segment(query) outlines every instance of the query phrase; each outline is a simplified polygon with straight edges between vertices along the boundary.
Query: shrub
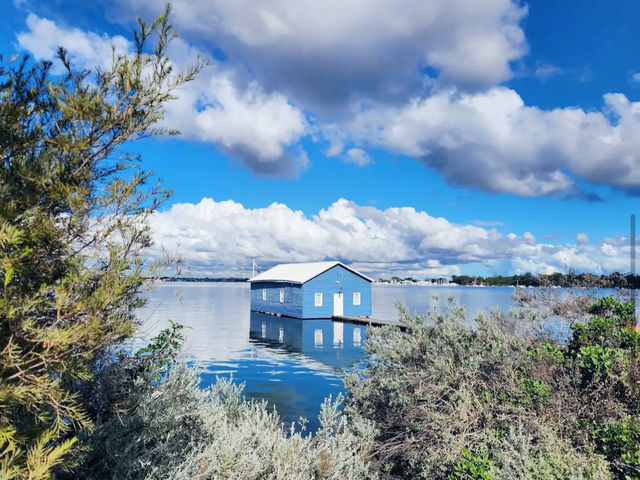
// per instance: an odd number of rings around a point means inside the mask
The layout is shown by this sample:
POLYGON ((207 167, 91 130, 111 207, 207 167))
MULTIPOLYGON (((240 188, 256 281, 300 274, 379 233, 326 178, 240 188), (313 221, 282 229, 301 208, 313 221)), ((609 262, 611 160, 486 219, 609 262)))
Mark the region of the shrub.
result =
POLYGON ((286 430, 275 411, 268 410, 266 402, 245 401, 241 394, 242 386, 234 385, 231 380, 220 378, 208 390, 200 387, 197 371, 180 364, 174 367, 162 383, 156 386, 147 383, 147 387, 136 392, 131 402, 136 408, 112 416, 105 422, 96 426, 93 460, 80 473, 83 478, 92 479, 223 479, 367 479, 376 477, 365 461, 372 438, 371 430, 354 431, 339 409, 340 399, 324 401, 320 415, 320 430, 314 435, 305 434, 303 423, 286 430))
POLYGON ((599 443, 599 447, 611 464, 612 468, 620 478, 627 479, 635 479, 640 478, 640 425, 637 418, 632 419, 628 418, 620 421, 615 422, 600 429, 596 432, 596 437, 599 443))
POLYGON ((391 327, 370 330, 366 345, 371 358, 365 368, 350 375, 346 381, 350 394, 345 411, 355 421, 373 421, 376 434, 371 461, 383 478, 415 478, 576 479, 637 478, 639 470, 638 456, 638 335, 631 327, 630 306, 616 299, 607 298, 593 304, 589 311, 597 315, 581 323, 576 321, 582 314, 574 314, 567 342, 550 343, 548 335, 538 322, 545 316, 535 311, 529 316, 532 326, 516 324, 524 319, 522 311, 477 318, 474 328, 466 324, 463 310, 452 304, 446 311, 431 314, 429 325, 420 315, 411 317, 405 308, 400 308, 401 320, 409 326, 406 333, 391 327))

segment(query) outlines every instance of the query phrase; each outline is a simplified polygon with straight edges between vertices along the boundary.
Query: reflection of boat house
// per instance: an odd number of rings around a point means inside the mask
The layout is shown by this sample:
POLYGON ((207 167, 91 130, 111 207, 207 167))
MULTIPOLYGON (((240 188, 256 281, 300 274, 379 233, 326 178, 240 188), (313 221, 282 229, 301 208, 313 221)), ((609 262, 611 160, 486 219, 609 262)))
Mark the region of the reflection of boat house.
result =
POLYGON ((271 348, 302 354, 308 358, 336 368, 348 368, 363 360, 365 356, 363 349, 366 336, 366 327, 364 326, 321 319, 301 321, 293 318, 280 317, 256 312, 252 312, 250 322, 250 339, 271 348))
POLYGON ((323 262, 288 264, 280 264, 251 279, 251 309, 255 311, 306 319, 317 318, 330 318, 335 315, 359 316, 363 317, 371 315, 371 279, 351 268, 337 261, 323 262))

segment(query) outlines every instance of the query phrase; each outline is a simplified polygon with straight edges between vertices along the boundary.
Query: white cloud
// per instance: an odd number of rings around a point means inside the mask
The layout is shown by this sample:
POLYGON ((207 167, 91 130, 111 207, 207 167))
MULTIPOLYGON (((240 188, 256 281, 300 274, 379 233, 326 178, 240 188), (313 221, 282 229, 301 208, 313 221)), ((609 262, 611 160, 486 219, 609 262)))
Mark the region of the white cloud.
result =
MULTIPOLYGON (((110 66, 112 57, 112 46, 117 54, 124 54, 130 51, 130 42, 122 36, 115 36, 111 37, 90 32, 86 32, 76 28, 70 29, 60 27, 54 22, 45 18, 41 18, 33 14, 29 14, 26 21, 29 31, 18 33, 17 40, 21 48, 28 51, 38 60, 52 60, 56 57, 56 53, 59 46, 64 47, 70 56, 79 67, 92 69, 98 67, 105 69, 110 66)), ((54 64, 54 72, 63 73, 63 66, 59 62, 54 64)))
POLYGON ((535 77, 539 78, 539 79, 544 81, 554 76, 564 73, 565 71, 564 69, 552 64, 544 63, 537 64, 533 73, 535 77))
POLYGON ((484 268, 506 261, 517 272, 565 271, 570 268, 598 273, 616 270, 625 272, 628 247, 625 239, 608 239, 596 244, 562 245, 538 242, 529 231, 522 236, 501 234, 496 230, 455 223, 409 207, 380 209, 341 199, 314 215, 307 216, 282 204, 274 203, 265 208, 250 209, 232 200, 219 202, 206 198, 195 204, 174 204, 170 210, 155 214, 151 222, 156 254, 160 255, 161 248, 180 253, 193 273, 212 272, 227 272, 245 274, 253 257, 263 266, 281 262, 314 261, 329 259, 340 259, 374 275, 399 272, 425 276, 459 272, 460 266, 469 264, 484 268))
POLYGON ((326 149, 325 154, 328 157, 333 157, 339 155, 343 150, 343 145, 340 143, 333 143, 335 144, 330 144, 330 146, 326 149))
POLYGON ((608 94, 604 96, 605 108, 604 112, 588 112, 576 107, 548 110, 527 106, 516 92, 504 87, 496 87, 481 93, 462 93, 455 90, 442 91, 427 98, 415 98, 401 108, 392 107, 372 108, 357 115, 348 127, 351 133, 375 145, 418 158, 428 166, 440 172, 446 180, 454 184, 479 188, 492 192, 503 192, 526 196, 535 196, 553 193, 575 193, 575 176, 593 183, 607 184, 622 189, 632 189, 640 186, 640 137, 636 134, 640 127, 640 103, 630 102, 623 94, 608 94))
POLYGON ((632 74, 631 73, 630 79, 632 83, 640 83, 640 72, 636 72, 632 74))
MULTIPOLYGON (((219 64, 213 63, 204 69, 195 81, 185 85, 177 92, 178 98, 168 103, 164 124, 181 131, 184 138, 213 143, 232 157, 240 160, 251 170, 257 173, 271 175, 292 176, 308 167, 307 155, 297 143, 306 132, 306 122, 303 114, 282 95, 275 93, 266 93, 254 82, 241 87, 231 71, 222 69, 219 64)), ((49 20, 30 14, 27 19, 28 30, 17 35, 19 45, 33 54, 36 59, 54 60, 58 45, 66 48, 73 61, 82 68, 109 68, 111 61, 111 45, 115 46, 117 52, 123 54, 132 51, 132 44, 122 36, 111 37, 81 30, 64 28, 49 20)), ((194 62, 200 52, 180 39, 175 39, 170 48, 170 57, 175 67, 184 68, 194 62)), ((57 61, 54 72, 62 72, 61 64, 57 61)))
POLYGON ((254 82, 241 90, 235 82, 232 73, 219 70, 216 64, 205 68, 200 77, 180 92, 178 99, 169 103, 165 119, 167 125, 180 130, 185 138, 214 143, 232 157, 240 159, 248 169, 256 173, 270 175, 293 176, 308 167, 308 158, 297 142, 306 132, 306 122, 303 114, 280 94, 267 94, 254 82))
POLYGON ((359 148, 351 148, 347 150, 345 160, 348 162, 353 163, 361 167, 368 165, 372 162, 370 155, 365 151, 359 148))
MULTIPOLYGON (((545 110, 526 105, 515 91, 497 85, 512 76, 510 62, 521 59, 528 49, 520 22, 528 11, 519 1, 501 0, 478 2, 451 0, 389 2, 382 0, 343 2, 338 0, 316 1, 267 0, 257 6, 251 1, 185 0, 174 2, 174 19, 184 35, 223 50, 228 56, 228 63, 260 84, 265 92, 280 92, 317 116, 315 127, 329 143, 326 154, 333 157, 347 151, 345 159, 365 164, 365 158, 354 154, 373 145, 418 158, 453 184, 495 192, 527 196, 578 194, 579 179, 629 191, 640 187, 640 148, 638 105, 619 94, 606 94, 604 112, 589 112, 573 107, 545 110), (438 72, 436 80, 424 78, 427 67, 438 72)), ((162 9, 165 0, 119 0, 120 7, 149 15, 162 9)), ((539 63, 533 73, 543 79, 568 71, 551 64, 539 63)), ((298 130, 284 128, 284 133, 298 130)))
MULTIPOLYGON (((250 0, 178 0, 173 2, 174 20, 181 34, 222 49, 229 57, 229 61, 246 67, 269 90, 281 91, 308 108, 325 110, 364 98, 404 99, 408 93, 423 89, 423 75, 420 69, 428 66, 439 71, 439 83, 476 88, 489 86, 510 78, 512 74, 509 62, 522 57, 527 51, 524 33, 519 24, 527 9, 510 0, 486 0, 479 2, 464 0, 399 0, 391 3, 385 0, 326 1, 304 0, 293 2, 286 0, 266 0, 257 4, 250 0)), ((159 13, 164 8, 165 0, 118 0, 119 9, 112 14, 114 18, 129 18, 133 13, 149 16, 159 13)))
MULTIPOLYGON (((527 48, 519 22, 527 10, 508 0, 477 2, 454 0, 388 2, 381 0, 348 2, 271 0, 260 3, 193 0, 174 3, 174 19, 183 34, 225 51, 230 58, 206 67, 196 81, 179 90, 179 99, 169 104, 165 123, 182 131, 185 138, 212 143, 253 172, 290 178, 310 166, 300 140, 308 135, 313 142, 327 142, 326 156, 339 156, 360 166, 371 162, 366 148, 379 147, 416 158, 453 184, 486 191, 526 196, 579 194, 577 184, 602 184, 632 192, 640 191, 640 106, 621 94, 607 93, 602 111, 588 111, 575 107, 546 110, 526 105, 516 91, 494 84, 510 77, 509 61, 522 57, 527 48), (418 69, 429 65, 441 70, 439 80, 428 84, 418 69), (328 107, 332 114, 321 115, 328 107)), ((27 20, 28 31, 18 34, 19 45, 41 59, 53 59, 57 44, 65 47, 82 67, 108 66, 112 41, 120 53, 132 50, 127 39, 62 27, 49 20, 30 14, 27 20)), ((171 47, 171 60, 180 67, 188 64, 200 51, 179 38, 171 47)), ((144 14, 163 8, 165 0, 120 0, 120 4, 144 14)), ((541 74, 550 75, 556 67, 540 64, 541 74)))
POLYGON ((583 233, 578 233, 576 236, 576 244, 582 245, 590 243, 589 242, 589 238, 587 234, 583 233))

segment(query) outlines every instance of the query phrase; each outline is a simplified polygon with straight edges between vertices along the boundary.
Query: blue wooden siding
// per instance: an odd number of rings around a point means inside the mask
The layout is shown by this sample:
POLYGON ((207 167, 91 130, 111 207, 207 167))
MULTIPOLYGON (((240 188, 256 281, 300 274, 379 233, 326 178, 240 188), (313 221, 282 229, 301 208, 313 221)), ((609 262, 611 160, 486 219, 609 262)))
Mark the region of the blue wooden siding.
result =
POLYGON ((334 310, 334 293, 338 293, 342 288, 343 296, 343 314, 357 316, 371 316, 371 283, 363 278, 340 265, 337 265, 302 285, 279 282, 251 282, 251 310, 271 313, 306 319, 323 318, 331 318, 334 310), (322 293, 323 299, 322 306, 315 307, 315 293, 322 293), (360 292, 360 305, 353 305, 353 292, 360 292), (284 290, 284 302, 280 303, 279 298, 280 290, 284 290), (263 289, 266 289, 267 297, 266 301, 263 300, 263 289))
POLYGON ((301 294, 302 296, 302 286, 298 284, 292 284, 280 282, 256 282, 251 284, 251 308, 252 310, 272 313, 300 318, 303 316, 301 294), (280 291, 284 289, 284 302, 280 304, 280 291), (263 300, 263 289, 266 289, 266 301, 263 300))
POLYGON ((303 318, 330 318, 333 314, 333 293, 338 293, 341 286, 343 294, 343 314, 357 316, 371 316, 371 286, 370 282, 339 265, 332 268, 305 283, 302 288, 303 318), (315 307, 315 293, 323 293, 323 306, 315 307), (353 305, 353 292, 361 292, 361 301, 359 306, 353 305))

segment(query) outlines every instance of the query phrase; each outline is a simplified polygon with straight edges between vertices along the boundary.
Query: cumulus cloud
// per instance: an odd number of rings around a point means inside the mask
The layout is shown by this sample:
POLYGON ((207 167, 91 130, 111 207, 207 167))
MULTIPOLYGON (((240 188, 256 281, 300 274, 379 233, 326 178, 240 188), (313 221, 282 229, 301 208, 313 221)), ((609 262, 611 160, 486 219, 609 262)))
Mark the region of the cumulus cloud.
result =
POLYGON ((494 229, 454 223, 410 207, 380 209, 341 199, 314 215, 308 216, 279 203, 274 203, 264 208, 251 209, 231 200, 218 202, 207 197, 196 204, 186 203, 173 205, 170 210, 155 214, 151 221, 157 256, 164 249, 181 254, 193 273, 223 272, 245 274, 253 257, 263 266, 284 262, 315 261, 339 259, 374 275, 398 272, 426 275, 457 274, 464 265, 488 267, 506 262, 517 272, 565 271, 568 267, 597 273, 627 269, 628 246, 625 239, 608 239, 592 244, 561 245, 549 243, 539 243, 530 232, 521 235, 503 234, 494 229))
MULTIPOLYGON (((639 137, 633 134, 639 129, 638 105, 620 94, 605 94, 603 112, 593 112, 574 107, 545 110, 526 105, 515 91, 497 85, 513 75, 509 63, 522 57, 528 51, 520 22, 527 12, 520 2, 501 0, 478 2, 439 0, 425 3, 418 0, 353 2, 268 0, 257 7, 249 1, 187 0, 175 3, 175 21, 185 34, 223 50, 236 70, 248 72, 268 92, 280 92, 316 114, 320 125, 315 125, 329 143, 326 154, 332 157, 346 151, 345 159, 365 164, 364 156, 354 156, 364 148, 377 146, 417 158, 455 185, 493 192, 527 196, 557 194, 596 199, 590 192, 579 192, 576 186, 584 181, 635 192, 640 185, 639 137)), ((119 7, 150 15, 163 7, 163 0, 119 0, 119 7)), ((533 74, 542 79, 570 71, 547 63, 537 63, 533 74)))
MULTIPOLYGON (((519 24, 527 9, 510 0, 486 0, 482 2, 470 2, 466 0, 401 0, 394 2, 383 0, 359 0, 347 2, 339 0, 313 1, 268 0, 256 5, 252 0, 179 0, 173 2, 175 23, 183 34, 223 49, 231 62, 247 66, 265 88, 282 92, 309 107, 325 111, 337 105, 341 111, 345 102, 357 101, 363 97, 389 100, 404 99, 408 93, 422 89, 426 67, 438 71, 440 83, 482 89, 510 78, 512 73, 509 63, 521 57, 527 50, 524 33, 519 24)), ((117 16, 122 19, 122 9, 131 14, 155 15, 164 8, 165 0, 119 0, 117 16)))
POLYGON ((231 157, 239 159, 249 170, 259 174, 285 176, 294 176, 308 167, 307 155, 297 142, 306 132, 306 121, 303 114, 282 95, 276 93, 266 94, 255 81, 242 90, 238 87, 231 72, 220 70, 216 64, 205 68, 200 77, 179 93, 179 97, 168 104, 165 122, 168 126, 179 129, 185 138, 214 143, 231 157))
MULTIPOLYGON (((165 124, 181 130, 187 139, 209 142, 256 174, 293 177, 310 166, 301 141, 304 137, 327 145, 325 153, 362 166, 372 162, 365 149, 377 147, 416 158, 451 184, 491 192, 528 196, 550 195, 595 197, 587 191, 579 191, 579 185, 602 184, 631 193, 640 193, 640 102, 632 102, 623 94, 605 93, 602 111, 586 111, 576 106, 546 110, 525 104, 516 91, 497 84, 512 76, 509 62, 521 58, 527 48, 520 22, 527 10, 514 1, 418 0, 352 2, 268 0, 257 5, 247 0, 231 2, 219 0, 175 1, 173 17, 184 37, 199 42, 200 50, 180 38, 172 45, 171 58, 178 66, 188 64, 203 48, 222 49, 228 58, 222 62, 213 62, 169 104, 165 124), (437 79, 427 78, 426 71, 437 71, 437 79)), ((110 58, 112 42, 120 53, 132 50, 127 39, 62 27, 47 19, 29 15, 27 22, 28 31, 18 34, 18 44, 38 58, 53 59, 56 45, 64 46, 82 67, 106 66, 110 58)), ((149 15, 164 9, 164 0, 119 0, 119 17, 130 18, 123 10, 149 15)), ((538 64, 538 74, 545 78, 560 71, 555 65, 538 64)))
POLYGON ((373 144, 420 159, 426 165, 440 172, 447 181, 459 185, 525 196, 576 193, 575 177, 629 191, 640 186, 640 138, 636 133, 640 127, 640 102, 630 102, 623 94, 608 94, 604 95, 605 109, 601 112, 588 112, 576 107, 545 110, 526 105, 516 91, 503 87, 496 87, 482 93, 465 93, 452 89, 424 98, 415 98, 403 107, 372 108, 356 116, 349 126, 350 131, 373 144))
MULTIPOLYGON (((255 82, 244 85, 236 79, 234 73, 213 62, 200 73, 196 80, 182 87, 177 93, 178 98, 168 103, 164 125, 180 130, 184 138, 213 143, 230 156, 239 160, 253 172, 268 175, 293 176, 308 167, 308 157, 298 142, 306 130, 306 121, 303 114, 281 94, 267 93, 255 82)), ((32 53, 36 59, 54 60, 58 46, 64 47, 77 65, 83 68, 109 68, 111 60, 112 44, 117 54, 125 54, 133 51, 131 42, 120 36, 109 36, 60 26, 50 20, 30 14, 27 19, 28 30, 18 34, 17 39, 20 47, 32 53)), ((201 52, 180 39, 175 39, 170 48, 170 58, 175 67, 184 68, 196 61, 201 52)), ((62 65, 57 61, 54 72, 62 73, 62 65)))

